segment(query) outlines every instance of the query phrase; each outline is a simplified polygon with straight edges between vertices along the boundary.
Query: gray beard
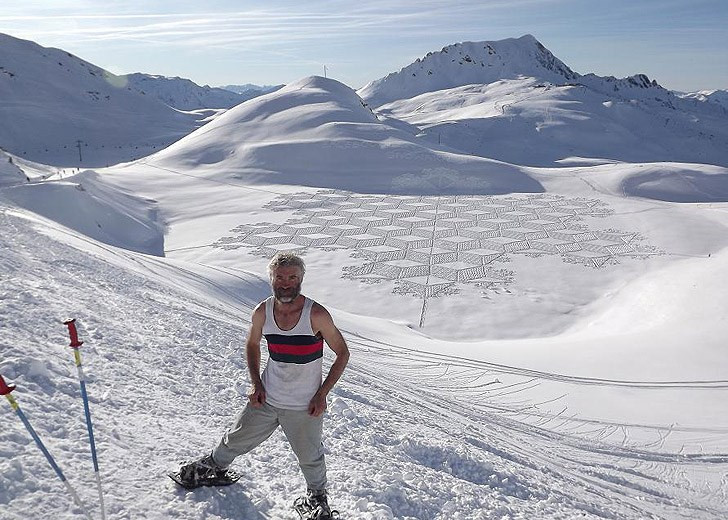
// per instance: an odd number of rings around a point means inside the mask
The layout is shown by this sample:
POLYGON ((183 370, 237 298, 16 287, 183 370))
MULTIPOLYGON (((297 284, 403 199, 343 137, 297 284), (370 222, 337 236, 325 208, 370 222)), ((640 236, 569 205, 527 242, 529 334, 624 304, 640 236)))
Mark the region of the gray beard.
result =
POLYGON ((300 294, 301 287, 300 285, 290 288, 286 290, 282 289, 274 289, 274 295, 275 299, 282 303, 290 303, 294 301, 300 294))

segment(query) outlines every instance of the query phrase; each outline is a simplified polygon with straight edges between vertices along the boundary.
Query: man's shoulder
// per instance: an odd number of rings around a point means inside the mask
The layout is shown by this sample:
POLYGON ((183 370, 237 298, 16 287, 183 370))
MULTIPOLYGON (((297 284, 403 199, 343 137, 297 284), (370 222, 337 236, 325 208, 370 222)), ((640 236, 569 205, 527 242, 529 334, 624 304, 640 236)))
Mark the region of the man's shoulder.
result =
POLYGON ((315 301, 313 301, 311 308, 311 317, 312 321, 316 321, 325 320, 329 321, 332 320, 331 315, 327 309, 322 305, 315 301))
POLYGON ((257 304, 252 313, 253 318, 260 317, 265 317, 266 310, 265 310, 268 299, 265 299, 257 304))
POLYGON ((314 313, 319 314, 325 313, 328 314, 328 312, 325 307, 316 301, 312 299, 311 300, 312 303, 311 308, 311 313, 314 314, 314 313))

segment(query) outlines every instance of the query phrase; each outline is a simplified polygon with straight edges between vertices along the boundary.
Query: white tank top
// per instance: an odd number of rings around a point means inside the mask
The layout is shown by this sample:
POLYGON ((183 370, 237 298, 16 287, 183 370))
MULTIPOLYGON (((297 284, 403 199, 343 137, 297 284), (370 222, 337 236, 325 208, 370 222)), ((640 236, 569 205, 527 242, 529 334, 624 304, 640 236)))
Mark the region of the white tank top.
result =
POLYGON ((305 297, 303 308, 298 322, 291 330, 281 330, 275 321, 273 311, 275 298, 271 296, 265 302, 266 315, 263 330, 268 345, 269 359, 261 377, 266 393, 266 401, 276 407, 285 409, 306 410, 311 399, 321 386, 322 380, 323 339, 315 334, 311 325, 311 309, 314 301, 305 297))

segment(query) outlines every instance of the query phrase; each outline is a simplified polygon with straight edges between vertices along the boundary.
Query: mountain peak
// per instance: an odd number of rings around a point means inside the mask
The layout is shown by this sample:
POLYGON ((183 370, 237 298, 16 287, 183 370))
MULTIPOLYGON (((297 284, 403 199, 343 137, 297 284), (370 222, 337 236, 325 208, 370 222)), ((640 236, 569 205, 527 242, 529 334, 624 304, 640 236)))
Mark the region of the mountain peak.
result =
POLYGON ((412 97, 426 92, 446 89, 471 84, 483 84, 505 79, 532 77, 542 81, 561 83, 577 79, 579 75, 557 58, 530 33, 517 38, 512 38, 496 41, 466 42, 457 43, 443 47, 440 51, 429 53, 397 72, 370 83, 360 90, 359 94, 373 106, 378 106, 396 99, 412 97))
POLYGON ((518 38, 517 39, 517 40, 526 41, 531 41, 539 43, 537 39, 532 34, 528 33, 518 38))

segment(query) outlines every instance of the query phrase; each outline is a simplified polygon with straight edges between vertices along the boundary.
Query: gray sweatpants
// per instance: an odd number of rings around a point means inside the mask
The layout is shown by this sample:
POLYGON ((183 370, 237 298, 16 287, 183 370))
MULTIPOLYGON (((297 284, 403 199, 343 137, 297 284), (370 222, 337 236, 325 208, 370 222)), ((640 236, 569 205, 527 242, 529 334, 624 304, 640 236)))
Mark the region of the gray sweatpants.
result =
POLYGON ((237 456, 247 453, 269 438, 280 424, 297 458, 309 489, 317 491, 326 489, 326 469, 322 438, 323 414, 317 418, 309 415, 307 411, 291 410, 278 408, 266 403, 260 409, 249 405, 237 416, 234 426, 226 432, 212 454, 214 462, 221 467, 228 467, 237 456))

